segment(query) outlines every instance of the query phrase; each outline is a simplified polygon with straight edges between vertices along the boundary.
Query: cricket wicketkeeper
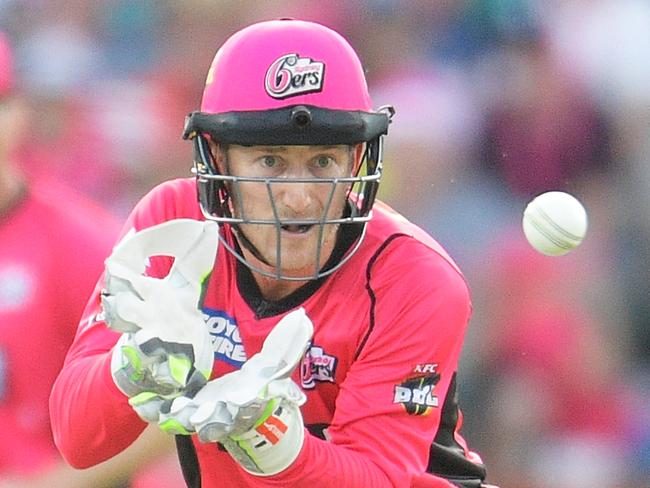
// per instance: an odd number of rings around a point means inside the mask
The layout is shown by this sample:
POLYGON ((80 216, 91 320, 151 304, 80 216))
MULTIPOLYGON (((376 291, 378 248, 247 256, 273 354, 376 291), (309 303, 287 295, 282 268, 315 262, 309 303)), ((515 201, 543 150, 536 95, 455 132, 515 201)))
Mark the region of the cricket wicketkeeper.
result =
POLYGON ((183 136, 194 145, 194 177, 164 182, 143 198, 132 211, 93 294, 51 396, 50 407, 56 444, 69 463, 80 468, 100 463, 129 446, 150 422, 176 437, 179 457, 187 483, 190 487, 480 487, 486 474, 479 456, 468 449, 458 431, 461 417, 456 399, 456 370, 471 309, 468 286, 457 266, 433 238, 375 199, 382 171, 382 142, 393 116, 392 108, 373 109, 358 55, 341 35, 317 23, 285 19, 254 24, 232 35, 218 51, 208 73, 200 110, 188 115, 183 136))

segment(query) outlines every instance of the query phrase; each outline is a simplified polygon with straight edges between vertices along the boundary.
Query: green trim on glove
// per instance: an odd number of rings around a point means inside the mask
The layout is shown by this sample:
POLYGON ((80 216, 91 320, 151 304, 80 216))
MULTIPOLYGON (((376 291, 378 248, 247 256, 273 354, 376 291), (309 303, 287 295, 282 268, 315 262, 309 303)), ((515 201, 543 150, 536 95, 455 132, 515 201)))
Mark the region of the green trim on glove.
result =
POLYGON ((169 355, 168 360, 171 377, 180 385, 185 385, 189 377, 192 367, 192 363, 189 358, 181 356, 169 355))
POLYGON ((133 407, 139 407, 160 396, 156 393, 152 392, 143 392, 128 399, 128 403, 133 407))
POLYGON ((186 429, 181 422, 173 418, 168 418, 158 423, 159 428, 164 432, 171 435, 190 435, 194 433, 186 429))
POLYGON ((135 383, 141 381, 144 377, 144 367, 140 355, 141 353, 135 347, 128 345, 123 345, 121 348, 121 352, 126 362, 121 368, 127 375, 130 380, 135 383))

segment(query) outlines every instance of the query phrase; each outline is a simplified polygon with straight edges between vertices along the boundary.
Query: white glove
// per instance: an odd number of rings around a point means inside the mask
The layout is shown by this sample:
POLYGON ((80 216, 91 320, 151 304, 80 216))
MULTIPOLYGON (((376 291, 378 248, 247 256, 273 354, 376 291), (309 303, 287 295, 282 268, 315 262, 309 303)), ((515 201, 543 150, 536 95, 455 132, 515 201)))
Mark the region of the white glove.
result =
POLYGON ((213 362, 213 351, 211 337, 198 307, 203 283, 213 268, 218 244, 218 225, 213 222, 204 222, 188 219, 176 219, 126 236, 115 248, 111 256, 106 260, 105 289, 102 293, 102 304, 107 326, 124 333, 113 350, 111 367, 114 380, 119 389, 128 396, 133 407, 147 421, 158 421, 157 410, 164 401, 187 392, 196 392, 206 383, 211 373, 213 362), (169 274, 162 279, 144 276, 145 266, 151 256, 172 256, 174 260, 169 274))
POLYGON ((313 334, 313 325, 302 308, 287 315, 278 323, 267 337, 261 351, 245 363, 241 369, 209 382, 192 398, 184 396, 174 399, 168 411, 161 414, 159 425, 167 433, 186 434, 196 432, 202 442, 221 442, 232 456, 249 472, 263 476, 275 474, 287 468, 298 456, 304 440, 304 428, 299 406, 305 402, 306 396, 290 378, 291 374, 304 354, 313 334))

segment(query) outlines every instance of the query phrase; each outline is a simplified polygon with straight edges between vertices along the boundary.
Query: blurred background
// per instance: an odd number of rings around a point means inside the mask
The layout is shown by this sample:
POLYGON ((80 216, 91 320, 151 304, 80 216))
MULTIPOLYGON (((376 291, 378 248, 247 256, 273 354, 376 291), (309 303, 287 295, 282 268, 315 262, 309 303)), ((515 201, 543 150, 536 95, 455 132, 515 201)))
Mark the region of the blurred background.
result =
POLYGON ((15 158, 35 179, 48 174, 91 196, 122 219, 139 198, 161 180, 190 174, 191 149, 180 137, 185 114, 198 108, 207 69, 218 46, 233 32, 254 21, 289 16, 318 21, 345 34, 363 59, 375 106, 392 103, 398 111, 386 142, 385 177, 380 197, 435 236, 458 262, 473 289, 474 310, 460 370, 460 404, 465 413, 464 435, 488 465, 489 480, 505 488, 650 488, 650 3, 646 0, 347 0, 312 1, 186 0, 0 0, 0 25, 13 43, 22 94, 28 102, 30 130, 17 146, 15 158), (522 209, 532 197, 547 190, 564 190, 584 201, 591 223, 584 245, 567 256, 552 259, 535 253, 526 243, 521 228, 522 209))

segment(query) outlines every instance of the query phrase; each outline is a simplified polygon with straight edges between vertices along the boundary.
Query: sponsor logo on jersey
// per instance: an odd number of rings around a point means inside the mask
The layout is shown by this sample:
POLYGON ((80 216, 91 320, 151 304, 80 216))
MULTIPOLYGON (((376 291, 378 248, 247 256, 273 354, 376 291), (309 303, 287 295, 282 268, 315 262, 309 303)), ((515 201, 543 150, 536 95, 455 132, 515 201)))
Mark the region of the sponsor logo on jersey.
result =
POLYGON ((271 64, 266 73, 265 80, 265 88, 267 93, 272 97, 278 99, 283 99, 289 97, 308 93, 321 91, 323 86, 324 72, 325 67, 324 63, 312 60, 311 58, 301 57, 296 53, 291 53, 283 56, 277 59, 271 64))
POLYGON ((301 384, 304 389, 312 389, 316 386, 316 382, 335 382, 334 378, 338 361, 336 357, 328 354, 318 345, 313 344, 307 349, 300 366, 301 384))
POLYGON ((429 414, 433 408, 438 407, 439 403, 439 399, 434 393, 434 388, 440 379, 440 375, 437 371, 437 364, 431 363, 417 364, 412 374, 400 384, 395 386, 393 403, 400 403, 408 414, 425 416, 429 414))
POLYGON ((435 374, 437 370, 438 364, 436 363, 424 363, 422 364, 418 364, 414 367, 413 372, 415 374, 424 374, 428 373, 435 374))
POLYGON ((215 359, 220 360, 237 367, 241 367, 247 358, 245 352, 241 339, 238 326, 234 318, 222 311, 207 309, 203 309, 203 314, 211 336, 215 359))

